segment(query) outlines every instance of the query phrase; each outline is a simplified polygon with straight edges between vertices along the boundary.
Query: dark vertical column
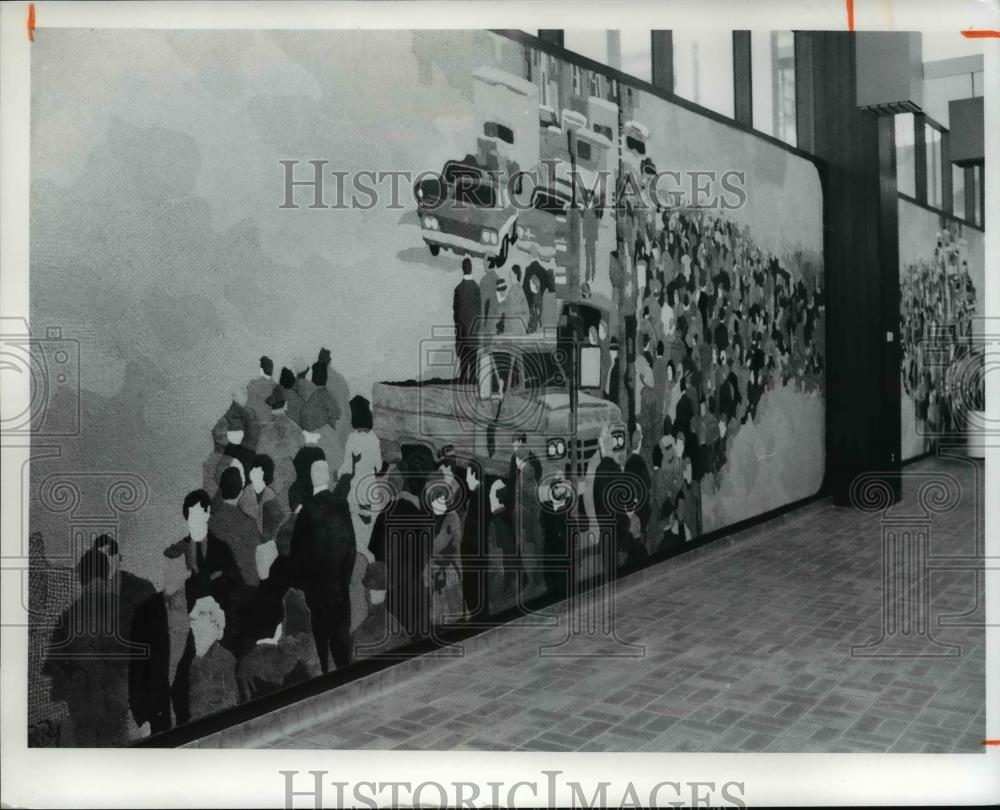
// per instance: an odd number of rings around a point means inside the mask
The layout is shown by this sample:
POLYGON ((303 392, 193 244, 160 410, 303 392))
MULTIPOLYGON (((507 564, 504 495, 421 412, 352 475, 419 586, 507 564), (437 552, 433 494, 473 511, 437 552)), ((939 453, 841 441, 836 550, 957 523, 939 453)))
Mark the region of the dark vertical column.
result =
POLYGON ((953 214, 954 210, 954 195, 952 171, 952 166, 950 158, 950 134, 947 130, 942 132, 941 139, 942 205, 942 209, 949 214, 953 214))
POLYGON ((898 264, 881 245, 898 241, 891 219, 894 204, 894 171, 888 166, 880 167, 880 128, 888 149, 890 121, 881 125, 878 117, 857 109, 855 35, 849 32, 796 32, 797 67, 808 54, 807 69, 796 76, 800 143, 822 160, 826 329, 826 435, 827 485, 837 505, 849 504, 851 483, 860 473, 889 470, 898 464, 898 449, 892 459, 893 447, 898 445, 899 398, 884 395, 898 378, 896 345, 898 325, 898 264), (893 331, 893 344, 885 342, 888 331, 893 331))
POLYGON ((748 126, 752 126, 752 78, 751 55, 751 31, 738 30, 732 32, 733 42, 734 105, 734 116, 735 120, 748 126))
MULTIPOLYGON (((878 217, 879 226, 878 241, 879 268, 882 288, 881 305, 881 322, 884 326, 885 346, 880 358, 882 363, 880 397, 886 405, 882 415, 881 455, 889 460, 888 469, 895 470, 901 466, 901 390, 900 367, 902 357, 899 331, 900 309, 898 200, 894 116, 884 115, 878 118, 878 174, 879 194, 878 217)), ((890 476, 886 480, 900 498, 901 480, 898 476, 890 476)))
POLYGON ((915 173, 915 197, 917 201, 927 205, 928 198, 927 153, 925 115, 918 113, 913 116, 914 124, 914 151, 915 173))
POLYGON ((564 47, 564 33, 563 29, 540 29, 537 34, 541 40, 560 47, 564 47))
POLYGON ((977 195, 975 171, 974 165, 966 165, 963 167, 964 175, 965 218, 965 219, 974 223, 976 222, 976 209, 977 195))
POLYGON ((651 30, 652 83, 656 88, 673 94, 674 86, 673 53, 672 36, 671 30, 651 30))
POLYGON ((985 227, 985 168, 984 164, 979 164, 979 181, 977 185, 977 189, 979 198, 979 215, 976 221, 978 225, 985 227))
POLYGON ((810 153, 815 153, 814 90, 813 50, 815 36, 815 32, 794 32, 794 43, 797 146, 810 153))

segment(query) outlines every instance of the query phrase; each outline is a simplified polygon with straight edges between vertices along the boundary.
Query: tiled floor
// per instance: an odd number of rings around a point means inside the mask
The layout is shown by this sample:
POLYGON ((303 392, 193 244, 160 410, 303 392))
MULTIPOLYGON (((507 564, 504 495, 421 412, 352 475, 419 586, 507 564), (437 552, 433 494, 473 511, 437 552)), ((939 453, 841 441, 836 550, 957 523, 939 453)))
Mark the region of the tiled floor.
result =
MULTIPOLYGON (((564 608, 557 628, 520 626, 493 631, 504 636, 480 652, 437 666, 318 725, 272 742, 271 747, 598 751, 982 752, 984 732, 984 647, 981 563, 974 560, 982 530, 982 468, 968 462, 932 460, 905 469, 904 501, 890 509, 890 518, 922 513, 916 491, 931 478, 954 483, 961 497, 956 509, 930 519, 929 627, 937 643, 918 638, 900 646, 892 631, 876 652, 896 653, 890 657, 853 656, 851 647, 878 640, 883 630, 883 516, 823 504, 749 532, 736 543, 687 561, 679 557, 619 588, 616 598, 617 637, 646 648, 642 657, 593 656, 617 645, 605 637, 575 637, 568 657, 542 657, 538 649, 567 635, 564 608), (945 627, 937 626, 944 614, 969 614, 945 627), (943 555, 967 570, 939 570, 943 555), (957 645, 956 656, 926 656, 951 650, 943 645, 957 645)), ((323 699, 339 700, 335 690, 323 699)))

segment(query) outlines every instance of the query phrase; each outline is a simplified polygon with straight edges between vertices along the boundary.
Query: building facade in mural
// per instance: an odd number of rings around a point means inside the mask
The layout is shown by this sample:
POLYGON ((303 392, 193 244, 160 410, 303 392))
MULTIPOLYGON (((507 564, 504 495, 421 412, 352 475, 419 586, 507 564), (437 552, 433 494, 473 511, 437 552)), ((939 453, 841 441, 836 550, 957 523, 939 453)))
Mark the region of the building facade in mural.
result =
MULTIPOLYGON (((33 744, 122 745, 471 622, 507 618, 580 582, 672 555, 716 529, 813 494, 821 479, 825 339, 819 183, 813 166, 786 151, 547 54, 486 32, 390 32, 375 49, 362 33, 232 35, 246 61, 226 61, 195 37, 147 33, 119 55, 121 72, 158 69, 157 95, 172 96, 182 63, 197 64, 183 104, 153 105, 123 89, 125 120, 100 118, 72 161, 44 146, 61 119, 42 99, 33 124, 41 141, 33 199, 32 262, 47 269, 32 290, 33 321, 78 324, 86 336, 91 375, 81 393, 85 432, 60 460, 32 465, 32 528, 49 555, 70 534, 59 593, 32 625, 33 744), (334 152, 341 170, 369 170, 373 152, 390 167, 426 172, 402 209, 280 211, 272 176, 230 175, 228 128, 189 119, 198 104, 230 118, 229 131, 253 130, 250 157, 273 166, 299 148, 304 160, 334 152), (45 506, 43 484, 55 470, 141 471, 150 505, 97 530, 45 506), (658 168, 698 169, 700 155, 725 155, 746 173, 747 210, 728 211, 656 200, 649 192, 658 168), (779 190, 802 219, 792 241, 778 231, 779 190), (81 202, 96 190, 111 202, 98 221, 81 202), (96 612, 108 619, 94 634, 73 631, 96 612), (253 67, 265 52, 278 82, 253 67)), ((59 66, 100 44, 69 32, 32 56, 59 66)))

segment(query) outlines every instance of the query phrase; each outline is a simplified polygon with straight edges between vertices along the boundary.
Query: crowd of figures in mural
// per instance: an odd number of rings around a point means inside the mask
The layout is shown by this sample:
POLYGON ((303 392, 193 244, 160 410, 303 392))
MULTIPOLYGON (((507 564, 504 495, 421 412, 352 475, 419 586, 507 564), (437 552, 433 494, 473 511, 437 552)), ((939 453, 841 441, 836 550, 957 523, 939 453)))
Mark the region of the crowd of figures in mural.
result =
MULTIPOLYGON (((624 381, 634 418, 621 419, 607 324, 587 326, 587 341, 602 350, 601 398, 608 402, 595 429, 597 444, 575 470, 559 446, 538 447, 524 431, 507 432, 480 458, 445 444, 383 458, 383 446, 400 446, 389 428, 379 437, 368 398, 327 388, 332 353, 324 348, 307 370, 276 369, 271 357, 260 357, 260 375, 238 391, 212 431, 212 451, 204 464, 204 480, 178 506, 188 534, 164 546, 164 591, 122 569, 117 539, 103 534, 78 562, 80 593, 54 633, 46 670, 53 680, 53 699, 66 701, 78 745, 119 745, 312 677, 431 634, 435 628, 516 608, 541 595, 564 596, 588 554, 619 568, 675 551, 701 534, 701 499, 726 473, 727 449, 742 427, 767 408, 767 391, 779 385, 810 389, 822 386, 822 293, 782 262, 755 249, 748 233, 718 216, 700 212, 632 210, 622 215, 622 247, 597 267, 621 298, 628 370, 624 381), (74 633, 90 617, 116 617, 104 635, 74 633), (466 570, 469 560, 487 561, 488 571, 466 570), (91 661, 88 650, 109 654, 91 661)), ((537 263, 489 271, 477 282, 468 258, 454 296, 458 368, 441 386, 477 392, 479 368, 494 380, 485 401, 498 402, 534 384, 497 340, 506 333, 530 334, 533 298, 555 294, 551 276, 537 263)))
POLYGON ((901 374, 903 391, 913 408, 913 423, 924 438, 924 449, 931 449, 936 438, 963 429, 962 407, 983 410, 981 383, 970 387, 969 381, 955 379, 956 372, 966 367, 962 362, 973 350, 973 321, 975 316, 977 292, 969 271, 968 260, 954 228, 944 227, 938 234, 933 256, 925 260, 904 266, 900 274, 900 298, 901 374))
MULTIPOLYGON (((70 721, 59 745, 120 746, 429 637, 462 623, 505 620, 545 599, 572 597, 577 586, 676 553, 718 525, 706 525, 704 502, 724 489, 740 439, 782 408, 774 392, 782 389, 822 398, 825 344, 822 268, 800 250, 779 254, 760 246, 750 228, 715 210, 653 199, 649 127, 618 109, 625 94, 592 76, 593 95, 568 94, 569 71, 554 79, 555 61, 528 50, 523 78, 492 67, 471 74, 477 138, 414 188, 415 204, 395 235, 439 269, 453 301, 454 331, 439 348, 446 361, 413 371, 414 378, 350 390, 336 366, 346 360, 333 336, 306 367, 263 346, 242 356, 253 378, 236 388, 209 436, 206 416, 201 480, 185 481, 173 525, 139 538, 103 534, 89 541, 74 571, 75 585, 43 656, 51 702, 65 704, 70 721), (162 590, 131 572, 121 549, 151 545, 164 571, 162 590), (522 187, 509 182, 524 169, 531 170, 522 187)), ((743 491, 749 516, 766 511, 743 491)))

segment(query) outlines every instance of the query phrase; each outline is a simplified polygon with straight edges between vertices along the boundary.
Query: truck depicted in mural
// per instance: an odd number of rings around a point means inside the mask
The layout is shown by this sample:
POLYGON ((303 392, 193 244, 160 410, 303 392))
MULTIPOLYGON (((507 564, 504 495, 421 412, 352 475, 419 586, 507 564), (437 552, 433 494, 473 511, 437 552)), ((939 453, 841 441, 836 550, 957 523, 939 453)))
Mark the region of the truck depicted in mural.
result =
POLYGON ((467 155, 463 160, 446 162, 441 174, 424 178, 417 182, 414 188, 422 236, 432 255, 437 256, 442 248, 458 254, 482 258, 488 267, 500 267, 506 262, 510 245, 517 240, 517 211, 510 198, 507 184, 473 155, 467 155))
MULTIPOLYGON (((460 462, 476 461, 485 475, 505 476, 509 470, 511 438, 524 433, 527 449, 539 459, 543 475, 554 472, 582 475, 591 456, 597 451, 602 430, 625 432, 620 407, 600 397, 600 391, 585 386, 580 373, 580 355, 585 319, 567 316, 568 305, 559 300, 558 326, 540 335, 491 335, 480 349, 478 384, 462 383, 445 376, 433 376, 418 380, 374 383, 372 401, 374 429, 381 442, 382 458, 389 460, 415 456, 431 467, 443 448, 451 446, 460 462), (501 394, 491 393, 489 376, 496 373, 498 353, 513 359, 522 377, 520 384, 501 394)), ((424 371, 434 371, 436 355, 445 359, 437 367, 442 375, 453 373, 453 338, 442 336, 441 341, 427 340, 422 347, 424 371)))

